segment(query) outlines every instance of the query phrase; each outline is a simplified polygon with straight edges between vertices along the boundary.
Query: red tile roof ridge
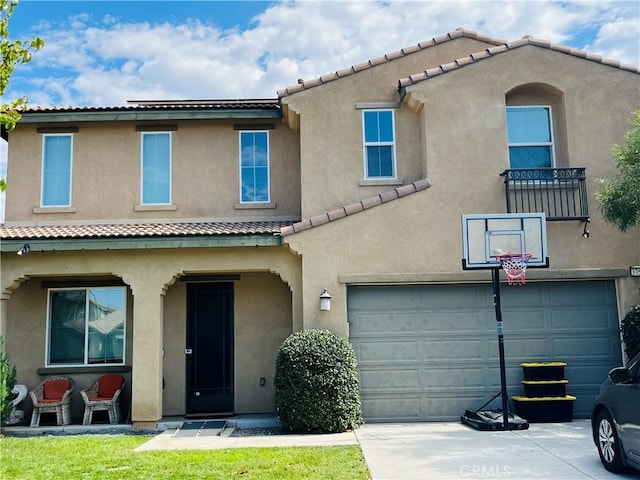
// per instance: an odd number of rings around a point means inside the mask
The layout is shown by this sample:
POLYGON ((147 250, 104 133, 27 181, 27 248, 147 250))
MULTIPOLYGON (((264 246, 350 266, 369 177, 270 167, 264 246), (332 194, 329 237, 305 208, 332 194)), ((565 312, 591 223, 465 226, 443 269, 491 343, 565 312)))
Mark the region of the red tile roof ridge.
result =
POLYGON ((354 203, 346 205, 338 209, 323 213, 290 225, 285 226, 280 229, 280 235, 286 236, 314 228, 321 225, 341 219, 398 199, 426 189, 431 186, 431 180, 427 177, 408 184, 400 186, 354 203))
POLYGON ((428 69, 422 72, 416 73, 399 80, 398 85, 399 90, 436 76, 449 72, 480 61, 493 56, 528 45, 549 49, 580 58, 610 66, 634 73, 640 73, 640 66, 622 63, 616 60, 610 59, 582 50, 575 49, 564 45, 551 43, 550 41, 535 38, 531 36, 526 36, 521 39, 511 42, 486 49, 482 51, 473 53, 468 56, 457 59, 452 62, 428 69))
POLYGON ((458 28, 453 31, 414 45, 370 59, 364 62, 323 75, 315 79, 302 81, 297 84, 282 89, 277 92, 278 98, 282 98, 295 93, 312 88, 343 77, 354 74, 381 64, 390 62, 394 60, 420 51, 461 37, 471 38, 491 44, 496 45, 503 45, 507 42, 486 35, 480 34, 472 30, 464 28, 458 28))

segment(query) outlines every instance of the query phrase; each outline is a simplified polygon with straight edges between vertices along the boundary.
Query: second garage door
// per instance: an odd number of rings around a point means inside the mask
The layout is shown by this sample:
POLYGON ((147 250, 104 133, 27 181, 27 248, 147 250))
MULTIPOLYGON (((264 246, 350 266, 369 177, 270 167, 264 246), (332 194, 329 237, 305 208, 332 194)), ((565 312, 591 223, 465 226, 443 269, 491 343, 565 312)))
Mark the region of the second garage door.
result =
MULTIPOLYGON (((458 419, 466 408, 478 408, 500 390, 500 378, 495 314, 491 285, 413 285, 409 286, 349 286, 348 291, 348 312, 351 342, 358 358, 361 394, 365 419, 369 421, 437 421, 458 419)), ((574 407, 574 417, 588 417, 594 396, 609 369, 620 364, 621 355, 614 281, 530 282, 524 286, 501 287, 508 389, 510 395, 523 394, 521 362, 566 361, 567 392, 577 397, 574 407)), ((490 408, 500 408, 497 400, 490 408)))

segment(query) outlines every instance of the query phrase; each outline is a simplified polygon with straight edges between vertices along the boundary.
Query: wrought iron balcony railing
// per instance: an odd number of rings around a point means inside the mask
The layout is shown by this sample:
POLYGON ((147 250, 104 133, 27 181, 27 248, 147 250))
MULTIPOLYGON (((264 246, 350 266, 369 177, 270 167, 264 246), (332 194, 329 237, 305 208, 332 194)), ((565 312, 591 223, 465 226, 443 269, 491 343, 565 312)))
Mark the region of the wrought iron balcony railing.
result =
POLYGON ((508 169, 499 174, 504 177, 507 213, 545 213, 547 220, 553 221, 564 220, 577 220, 587 222, 589 218, 585 168, 533 168, 531 169, 508 169))

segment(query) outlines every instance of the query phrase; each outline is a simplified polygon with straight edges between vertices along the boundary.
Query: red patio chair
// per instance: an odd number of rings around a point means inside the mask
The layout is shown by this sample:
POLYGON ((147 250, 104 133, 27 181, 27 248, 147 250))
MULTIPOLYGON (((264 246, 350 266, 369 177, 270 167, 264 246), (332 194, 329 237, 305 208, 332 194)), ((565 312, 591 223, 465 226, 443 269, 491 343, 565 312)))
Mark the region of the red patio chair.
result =
POLYGON ((83 421, 83 425, 91 424, 94 411, 104 410, 108 411, 110 424, 115 424, 119 423, 120 396, 124 383, 124 379, 122 375, 116 374, 108 374, 102 376, 86 389, 81 390, 81 395, 85 403, 85 408, 83 421))
POLYGON ((57 425, 67 425, 71 423, 70 406, 71 394, 74 388, 74 382, 70 377, 54 376, 46 379, 37 386, 30 394, 33 404, 33 412, 31 420, 31 427, 39 426, 41 414, 55 412, 57 425))

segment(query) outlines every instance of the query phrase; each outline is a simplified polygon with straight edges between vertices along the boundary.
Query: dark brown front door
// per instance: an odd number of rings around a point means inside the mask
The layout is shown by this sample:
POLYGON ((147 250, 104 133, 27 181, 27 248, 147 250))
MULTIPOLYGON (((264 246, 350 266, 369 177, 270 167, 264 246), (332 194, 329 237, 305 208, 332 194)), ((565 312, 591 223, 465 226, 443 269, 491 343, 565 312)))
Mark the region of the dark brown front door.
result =
POLYGON ((186 409, 188 414, 231 413, 234 409, 233 372, 233 283, 192 283, 187 286, 187 344, 185 348, 187 388, 186 409))

